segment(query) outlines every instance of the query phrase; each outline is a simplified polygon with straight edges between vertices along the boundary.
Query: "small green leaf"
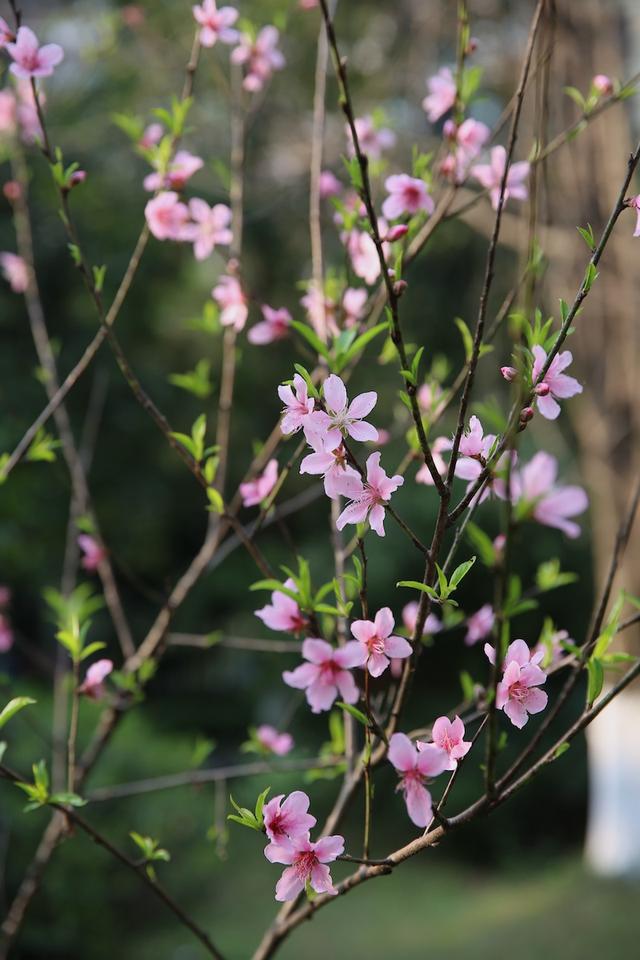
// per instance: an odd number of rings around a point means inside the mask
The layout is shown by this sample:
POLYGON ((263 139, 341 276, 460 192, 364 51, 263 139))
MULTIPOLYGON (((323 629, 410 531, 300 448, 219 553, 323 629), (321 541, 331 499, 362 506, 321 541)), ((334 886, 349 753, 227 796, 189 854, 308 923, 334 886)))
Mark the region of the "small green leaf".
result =
POLYGON ((21 710, 28 706, 37 703, 34 699, 27 697, 18 697, 9 701, 0 713, 0 729, 5 726, 10 719, 21 710))
POLYGON ((336 706, 337 706, 356 719, 360 723, 365 726, 370 725, 367 716, 361 711, 355 707, 342 701, 336 701, 336 706))
POLYGON ((599 695, 602 689, 604 681, 604 672, 602 664, 600 660, 593 657, 587 662, 588 678, 588 687, 587 698, 588 706, 591 707, 599 695))
POLYGON ((567 742, 560 744, 553 754, 551 759, 556 760, 569 750, 570 746, 570 743, 567 742))
POLYGON ((328 361, 330 356, 327 346, 323 343, 315 332, 306 324, 293 320, 291 325, 309 344, 317 353, 328 361))

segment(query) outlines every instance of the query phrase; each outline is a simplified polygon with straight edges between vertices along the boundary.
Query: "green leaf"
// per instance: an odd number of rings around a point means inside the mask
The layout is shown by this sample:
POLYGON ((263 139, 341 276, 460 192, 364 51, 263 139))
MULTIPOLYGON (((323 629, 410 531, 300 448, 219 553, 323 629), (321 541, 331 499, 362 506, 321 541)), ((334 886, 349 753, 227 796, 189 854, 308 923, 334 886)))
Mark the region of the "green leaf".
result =
POLYGON ((566 742, 559 745, 552 756, 551 760, 556 760, 569 750, 570 746, 570 743, 566 742))
POLYGON ((210 376, 210 362, 206 359, 201 359, 196 365, 195 370, 182 374, 177 373, 169 375, 168 379, 171 384, 192 394, 200 399, 205 399, 211 395, 213 389, 210 376))
POLYGON ((473 337, 467 325, 463 319, 457 316, 454 320, 461 334, 465 353, 465 360, 469 362, 473 354, 473 337))
POLYGON ((587 696, 588 706, 591 707, 599 695, 602 689, 604 681, 604 671, 601 661, 595 657, 591 657, 587 663, 588 677, 588 689, 587 696))
POLYGON ((74 807, 81 807, 86 805, 88 801, 76 794, 71 792, 63 792, 59 793, 53 794, 49 797, 49 802, 74 807))
POLYGON ((223 498, 219 491, 211 486, 206 489, 207 497, 210 503, 210 509, 218 514, 222 514, 225 508, 223 498))
POLYGON ((588 292, 598 276, 598 272, 596 267, 591 261, 586 270, 583 285, 584 292, 588 292))
POLYGON ((82 649, 79 658, 80 661, 83 661, 94 653, 106 647, 106 644, 103 642, 93 642, 82 649))
POLYGON ((478 553, 481 561, 486 566, 491 567, 495 566, 496 552, 491 539, 482 529, 470 520, 466 527, 466 535, 478 553))
POLYGON ((474 565, 477 557, 475 555, 468 560, 459 565, 453 572, 449 581, 449 593, 458 586, 458 585, 474 565))
POLYGON ((263 824, 263 809, 267 796, 272 788, 268 787, 260 793, 257 799, 255 807, 255 818, 261 828, 263 824))
POLYGON ((281 582, 274 579, 265 579, 254 583, 248 588, 252 591, 265 590, 279 592, 293 599, 299 604, 300 598, 300 594, 289 588, 284 586, 281 582))
POLYGON ((336 706, 337 706, 353 717, 364 726, 368 726, 369 722, 367 716, 361 711, 355 707, 342 701, 336 701, 336 706))
POLYGON ((37 703, 34 699, 25 696, 15 698, 9 701, 0 713, 0 729, 5 726, 10 719, 21 710, 28 706, 37 703))
POLYGON ((388 330, 388 323, 385 321, 366 331, 357 338, 346 352, 339 357, 334 367, 336 373, 340 373, 348 363, 364 350, 369 343, 382 332, 388 330))
POLYGON ((306 324, 293 320, 291 325, 309 344, 318 354, 329 361, 330 355, 327 346, 323 343, 315 332, 306 324))
POLYGON ((564 91, 579 107, 584 114, 585 110, 585 99, 582 93, 576 88, 572 86, 564 86, 564 91))
POLYGON ((473 702, 475 699, 475 684, 470 674, 466 671, 462 671, 460 674, 460 682, 463 694, 463 697, 466 702, 473 702))
POLYGON ((587 228, 578 227, 576 228, 585 241, 585 242, 591 251, 595 251, 595 241, 593 231, 591 224, 587 224, 587 228))
POLYGON ((294 362, 294 370, 304 379, 307 386, 308 394, 310 397, 319 398, 319 393, 312 380, 311 376, 304 366, 294 362))
POLYGON ((434 600, 439 601, 439 596, 434 588, 421 582, 412 580, 404 580, 396 582, 396 587, 406 587, 416 589, 424 593, 426 593, 434 600))

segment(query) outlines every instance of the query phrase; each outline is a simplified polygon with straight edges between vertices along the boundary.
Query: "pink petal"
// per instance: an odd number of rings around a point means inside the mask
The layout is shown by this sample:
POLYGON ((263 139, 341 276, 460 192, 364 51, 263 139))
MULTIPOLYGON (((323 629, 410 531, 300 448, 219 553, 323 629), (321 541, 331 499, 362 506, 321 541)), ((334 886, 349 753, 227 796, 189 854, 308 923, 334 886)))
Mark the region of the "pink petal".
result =
POLYGON ((347 396, 346 389, 343 382, 338 376, 332 374, 325 380, 324 387, 324 398, 329 409, 337 413, 343 412, 347 406, 347 396))
POLYGON ((417 761, 417 767, 421 774, 432 777, 437 776, 447 769, 449 762, 447 751, 432 743, 428 743, 418 752, 417 761))
POLYGON ((372 653, 367 662, 367 668, 370 675, 377 678, 382 675, 389 665, 389 659, 384 654, 372 653))
POLYGON ((396 636, 390 636, 386 639, 385 646, 385 653, 390 657, 396 659, 406 658, 412 654, 412 649, 411 645, 404 637, 396 636))
POLYGON ((349 406, 348 411, 348 417, 355 419, 362 419, 374 408, 377 402, 377 394, 374 390, 356 396, 349 406))
POLYGON ((428 790, 422 785, 412 780, 407 786, 405 793, 405 799, 408 813, 410 818, 415 825, 419 827, 426 827, 430 822, 432 815, 432 805, 431 796, 428 790))
POLYGON ((322 862, 331 862, 344 853, 345 842, 343 837, 339 835, 332 835, 319 839, 315 845, 315 853, 318 859, 322 862))
POLYGON ((330 895, 337 895, 338 892, 333 885, 332 879, 329 868, 325 865, 321 863, 317 863, 312 867, 310 880, 312 888, 318 893, 326 893, 330 895))
POLYGON ((360 442, 374 442, 378 440, 378 430, 372 425, 365 421, 355 421, 357 422, 347 424, 347 432, 352 438, 360 442))
POLYGON ((388 758, 397 771, 406 772, 411 771, 416 767, 418 754, 416 749, 412 743, 406 735, 402 733, 396 733, 392 735, 389 743, 388 758))
POLYGON ((299 893, 303 892, 305 885, 305 879, 299 876, 296 866, 289 866, 283 873, 276 886, 275 899, 280 902, 295 900, 299 893))
POLYGON ((377 613, 374 622, 375 632, 381 639, 389 636, 394 627, 395 623, 392 613, 389 607, 383 607, 377 613))

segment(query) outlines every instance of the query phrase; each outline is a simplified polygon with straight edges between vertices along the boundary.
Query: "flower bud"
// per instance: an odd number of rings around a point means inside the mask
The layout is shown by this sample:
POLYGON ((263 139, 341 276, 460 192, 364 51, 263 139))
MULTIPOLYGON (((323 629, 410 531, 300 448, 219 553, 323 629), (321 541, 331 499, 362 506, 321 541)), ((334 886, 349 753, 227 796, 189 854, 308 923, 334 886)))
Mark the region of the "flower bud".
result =
POLYGON ((478 38, 474 37, 470 37, 465 52, 466 56, 473 54, 477 50, 479 43, 478 38))
POLYGON ((531 421, 534 415, 534 411, 532 407, 526 407, 521 410, 519 420, 521 430, 524 429, 527 423, 531 421))
POLYGON ((4 184, 2 189, 5 197, 8 201, 13 202, 19 199, 22 191, 19 183, 14 180, 9 180, 4 184))
POLYGON ((512 382, 516 379, 518 375, 518 371, 514 367, 510 366, 504 366, 500 368, 501 376, 508 382, 512 382))
POLYGON ((402 279, 395 282, 393 287, 396 297, 401 297, 407 288, 408 284, 405 280, 402 279))
POLYGON ((398 225, 391 227, 383 239, 389 242, 394 242, 405 236, 408 232, 409 227, 405 224, 398 224, 398 225))
POLYGON ((77 170, 73 173, 72 173, 69 179, 69 189, 79 185, 86 181, 87 175, 86 171, 82 170, 77 170))
POLYGON ((445 121, 443 128, 443 135, 445 139, 455 140, 457 135, 457 124, 451 118, 445 121))
POLYGON ((534 389, 535 394, 543 397, 548 395, 550 391, 549 385, 544 381, 542 381, 535 386, 534 389))
POLYGON ((599 74, 593 77, 592 85, 599 95, 609 95, 613 93, 614 89, 614 85, 612 79, 606 75, 602 74, 599 74))

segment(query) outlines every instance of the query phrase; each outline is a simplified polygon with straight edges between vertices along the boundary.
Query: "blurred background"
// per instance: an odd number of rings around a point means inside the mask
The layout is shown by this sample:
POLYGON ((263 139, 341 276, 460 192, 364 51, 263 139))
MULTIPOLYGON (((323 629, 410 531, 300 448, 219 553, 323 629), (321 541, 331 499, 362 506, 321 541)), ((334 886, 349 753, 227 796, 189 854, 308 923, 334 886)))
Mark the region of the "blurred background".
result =
MULTIPOLYGON (((589 799, 587 747, 583 739, 497 815, 459 832, 395 874, 358 890, 295 932, 278 955, 296 957, 489 958, 516 949, 520 958, 629 958, 637 953, 639 841, 628 833, 619 856, 597 841, 598 821, 636 820, 640 746, 622 741, 615 719, 603 746, 615 784, 611 805, 592 812, 589 864, 583 858, 589 799)), ((71 202, 90 262, 106 265, 106 299, 113 296, 143 222, 145 165, 112 117, 120 111, 147 121, 180 91, 193 33, 190 3, 167 0, 131 4, 24 0, 23 15, 42 40, 63 45, 66 59, 46 87, 51 138, 89 174, 71 202)), ((544 606, 518 618, 518 634, 534 644, 547 616, 581 643, 638 464, 638 254, 630 211, 619 225, 570 345, 584 392, 555 424, 536 417, 521 440, 524 460, 542 447, 559 458, 562 481, 583 484, 592 506, 576 542, 549 528, 524 528, 516 541, 514 565, 527 588, 541 562, 556 556, 579 580, 544 597, 544 606)), ((171 587, 201 544, 206 518, 193 480, 133 399, 105 346, 68 399, 75 436, 97 431, 89 476, 93 500, 135 640, 139 642, 171 587)), ((248 727, 266 721, 295 733, 294 758, 312 758, 328 737, 326 716, 314 717, 279 677, 298 657, 215 648, 170 647, 141 704, 129 713, 88 782, 91 789, 195 768, 239 762, 248 727)), ((279 773, 225 785, 182 788, 91 804, 86 817, 134 857, 129 830, 156 837, 173 858, 159 867, 160 878, 231 959, 249 957, 276 909, 271 894, 279 873, 263 859, 260 837, 223 822, 227 791, 249 806, 260 790, 308 789, 318 819, 329 809, 338 783, 279 773)), ((307 216, 314 70, 319 14, 283 0, 245 0, 240 13, 258 25, 281 25, 287 68, 274 77, 248 133, 244 272, 257 298, 303 318, 301 283, 312 275, 307 216)), ((13 647, 0 656, 0 699, 30 693, 39 703, 12 721, 9 761, 21 771, 51 752, 52 679, 57 647, 41 591, 61 583, 71 484, 61 455, 55 463, 23 463, 0 490, 0 581, 10 587, 13 647)), ((136 880, 81 835, 56 851, 11 954, 16 960, 197 959, 202 951, 136 880)), ((215 258, 196 264, 189 249, 151 241, 116 328, 140 381, 178 430, 186 431, 201 411, 215 418, 222 338, 197 328, 222 263, 215 258), (212 395, 199 399, 171 384, 169 375, 190 371, 203 356, 211 361, 212 395)), ((413 146, 436 150, 440 134, 421 110, 426 78, 455 60, 455 4, 444 0, 399 0, 393 5, 351 0, 339 5, 336 27, 349 60, 358 115, 380 110, 398 137, 387 172, 408 170, 413 146)), ((538 170, 533 191, 546 269, 518 306, 556 313, 559 296, 571 302, 584 272, 587 251, 574 226, 590 223, 598 236, 617 194, 640 119, 633 97, 607 110, 538 170)), ((626 81, 640 68, 640 12, 634 0, 558 2, 549 6, 516 153, 519 160, 577 120, 580 111, 563 87, 588 91, 594 73, 626 81)), ((407 340, 426 344, 426 366, 451 380, 465 357, 454 316, 473 327, 492 217, 485 201, 438 231, 411 270, 402 308, 407 340)), ((37 272, 59 369, 66 374, 95 332, 95 317, 69 256, 46 164, 33 148, 28 153, 37 272)), ((515 89, 533 6, 524 0, 471 0, 469 8, 483 80, 471 115, 493 126, 515 89)), ((299 358, 291 344, 254 348, 241 336, 228 487, 233 491, 279 414, 276 387, 299 358)), ((5 284, 0 292, 0 450, 11 450, 45 403, 45 395, 23 303, 5 284)), ((236 549, 201 581, 173 623, 176 632, 273 638, 253 614, 265 595, 247 592, 258 576, 248 556, 236 549)), ((184 147, 206 159, 190 190, 211 203, 228 201, 219 162, 229 163, 229 116, 220 73, 228 71, 228 49, 203 50, 184 147)), ((426 722, 460 700, 460 670, 482 682, 487 670, 480 645, 468 651, 460 627, 438 638, 423 657, 404 729, 426 722)), ((327 501, 319 499, 262 532, 259 545, 273 566, 292 562, 292 546, 309 560, 315 584, 333 576, 327 501)), ((22 815, 23 795, 0 783, 0 915, 5 914, 47 821, 46 811, 22 815)), ((420 576, 418 559, 392 524, 385 540, 369 547, 369 584, 377 608, 388 603, 401 618, 395 580, 420 576)), ((490 312, 493 317, 526 263, 530 204, 510 205, 505 218, 490 312)), ((411 835, 392 769, 384 764, 375 777, 373 856, 381 856, 411 835)), ((378 347, 354 377, 353 392, 370 388, 372 373, 380 396, 374 422, 389 429, 402 420, 396 365, 377 362, 378 347)), ((476 391, 488 426, 494 409, 508 409, 508 386, 496 376, 513 349, 506 324, 480 368, 476 391)), ((415 485, 413 466, 396 502, 401 515, 426 538, 437 513, 434 489, 415 485)), ((324 166, 342 177, 343 123, 330 77, 324 166)), ((478 563, 465 581, 460 603, 469 614, 493 599, 490 573, 478 563)), ((451 810, 460 810, 477 796, 481 773, 471 763, 456 788, 451 810)), ((631 542, 619 583, 639 594, 640 539, 631 542)), ((325 257, 337 270, 345 268, 341 246, 325 205, 325 257)), ((105 611, 95 615, 91 636, 119 656, 105 611)), ((10 204, 2 202, 0 250, 16 250, 10 204)), ((86 743, 102 708, 86 700, 80 716, 80 743, 86 743)), ((638 730, 638 694, 632 690, 623 698, 627 729, 638 730)), ((491 537, 501 529, 498 509, 487 503, 478 518, 491 537)), ((402 433, 383 454, 389 469, 407 452, 402 433)), ((281 496, 288 500, 311 485, 293 472, 281 496)), ((355 804, 342 832, 357 839, 362 811, 355 804)), ((449 434, 455 421, 445 418, 437 432, 449 434)), ((523 741, 514 730, 505 755, 523 741)), ((582 707, 581 691, 566 716, 582 707)))

